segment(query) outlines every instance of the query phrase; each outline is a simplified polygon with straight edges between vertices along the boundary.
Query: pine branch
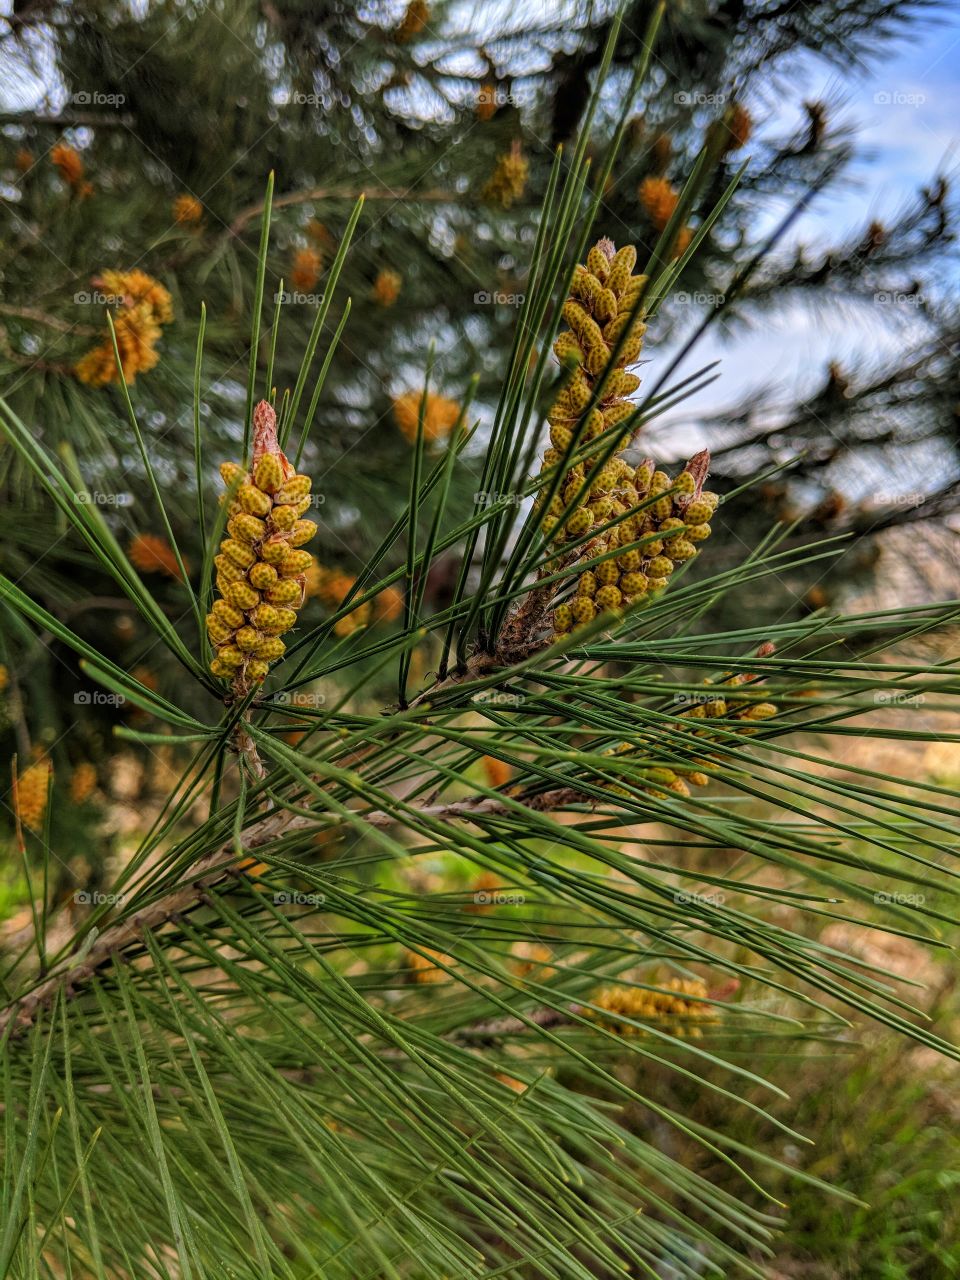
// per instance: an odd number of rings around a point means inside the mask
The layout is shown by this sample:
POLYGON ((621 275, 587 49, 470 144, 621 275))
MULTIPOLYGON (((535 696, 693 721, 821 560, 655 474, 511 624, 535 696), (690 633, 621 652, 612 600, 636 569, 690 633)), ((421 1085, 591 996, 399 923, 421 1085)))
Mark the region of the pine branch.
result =
MULTIPOLYGON (((352 204, 359 200, 414 206, 419 203, 455 205, 459 207, 480 207, 485 203, 481 197, 447 189, 435 189, 412 187, 397 189, 374 186, 338 186, 334 187, 317 187, 276 197, 271 206, 276 210, 324 200, 334 200, 352 204)), ((261 216, 264 206, 259 201, 241 211, 232 221, 224 234, 226 238, 234 238, 242 232, 249 222, 261 216)), ((540 206, 534 201, 523 203, 515 202, 516 206, 534 210, 540 206)))
MULTIPOLYGON (((233 838, 199 858, 175 886, 138 910, 132 906, 130 916, 103 929, 86 949, 81 941, 78 958, 76 953, 31 990, 0 1009, 0 1039, 10 1025, 12 1035, 26 1031, 40 1011, 49 1009, 60 994, 71 1000, 116 956, 133 946, 141 945, 147 933, 155 933, 167 924, 179 924, 187 913, 210 900, 210 890, 225 883, 229 874, 240 876, 250 854, 261 850, 283 836, 289 836, 317 825, 316 818, 282 809, 260 818, 243 833, 243 855, 239 860, 233 838)), ((481 815, 506 815, 513 811, 499 802, 480 797, 441 805, 422 805, 415 809, 421 818, 470 820, 481 815)), ((393 812, 375 811, 362 814, 363 823, 375 829, 402 822, 402 816, 393 812)), ((540 809, 573 797, 573 792, 530 799, 531 806, 540 809)), ((329 831, 351 826, 349 819, 326 824, 323 829, 329 831)))
POLYGON ((135 118, 129 113, 68 111, 52 114, 30 111, 0 112, 0 124, 13 124, 46 127, 56 131, 72 128, 112 129, 121 128, 129 129, 135 125, 135 118))

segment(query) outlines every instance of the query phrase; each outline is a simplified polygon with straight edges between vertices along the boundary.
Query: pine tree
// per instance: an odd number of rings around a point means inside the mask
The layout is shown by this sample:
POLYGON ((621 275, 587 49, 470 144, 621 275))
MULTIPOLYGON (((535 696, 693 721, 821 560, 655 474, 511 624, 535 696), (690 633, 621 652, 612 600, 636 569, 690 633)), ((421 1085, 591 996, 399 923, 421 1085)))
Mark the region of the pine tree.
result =
MULTIPOLYGON (((166 274, 120 262, 100 267, 104 331, 84 335, 135 377, 96 388, 41 369, 0 406, 8 480, 28 494, 0 577, 14 731, 45 708, 29 675, 48 655, 81 706, 124 711, 113 728, 145 755, 171 752, 181 772, 134 851, 77 891, 61 870, 76 854, 76 826, 51 802, 50 750, 16 761, 10 800, 32 908, 27 939, 5 969, 2 1272, 20 1276, 590 1277, 626 1273, 760 1273, 776 1231, 776 1206, 749 1201, 768 1169, 786 1167, 771 1146, 744 1149, 723 1130, 672 1110, 657 1090, 653 1068, 699 1081, 732 1108, 742 1083, 764 1087, 755 1063, 726 1053, 729 1035, 749 1036, 758 1058, 874 1019, 917 1043, 956 1056, 886 978, 819 942, 813 926, 826 914, 939 943, 957 830, 950 791, 877 764, 832 771, 841 744, 868 731, 876 739, 929 739, 918 705, 950 708, 958 691, 956 661, 928 654, 956 616, 955 603, 765 625, 741 605, 782 576, 837 549, 789 546, 774 529, 733 566, 716 559, 710 534, 738 502, 709 488, 710 459, 705 453, 670 471, 644 457, 642 430, 702 382, 632 372, 672 293, 696 263, 735 195, 728 182, 680 248, 691 210, 703 207, 722 151, 713 131, 652 245, 613 244, 601 177, 618 152, 602 146, 589 167, 587 129, 549 171, 536 235, 518 264, 524 295, 501 363, 484 368, 476 349, 456 357, 479 376, 452 398, 442 328, 430 338, 397 328, 417 354, 393 443, 404 474, 386 479, 381 455, 378 507, 361 483, 322 488, 328 425, 319 408, 356 384, 350 312, 374 201, 355 200, 332 232, 321 301, 308 321, 275 304, 269 265, 288 224, 272 182, 247 204, 248 261, 233 239, 196 289, 207 290, 192 352, 168 345, 182 297, 166 274), (86 621, 105 598, 130 609, 137 653, 86 621), (360 563, 328 564, 328 544, 355 508, 360 563), (713 630, 703 621, 717 599, 741 604, 738 626, 713 630), (148 513, 132 544, 116 499, 137 484, 135 511, 148 513), (31 532, 40 553, 63 554, 63 565, 29 565, 31 532), (737 1196, 703 1170, 712 1161, 738 1180, 737 1196), (701 1160, 677 1157, 669 1135, 698 1145, 701 1160), (648 1141, 631 1114, 655 1119, 659 1138, 648 1141), (477 408, 497 388, 488 431, 477 408), (245 341, 230 306, 247 307, 245 341)), ((615 22, 599 59, 584 119, 595 121, 618 72, 615 22)), ((401 51, 423 38, 430 12, 415 4, 389 29, 401 51)), ((622 141, 647 78, 647 57, 608 131, 622 141)), ((313 61, 313 22, 270 18, 313 61)), ((89 802, 90 768, 70 778, 77 807, 89 802)), ((342 60, 332 56, 326 93, 344 92, 342 60)), ((511 145, 500 191, 521 173, 511 145)), ((106 354, 85 367, 108 378, 106 354)))
MULTIPOLYGON (((5 299, 0 316, 0 366, 10 402, 25 419, 41 419, 50 445, 97 452, 125 477, 119 496, 98 481, 128 545, 147 537, 144 555, 163 583, 162 530, 145 525, 148 494, 136 455, 114 447, 117 393, 106 311, 115 317, 126 373, 150 422, 155 456, 172 493, 189 487, 192 425, 188 411, 201 302, 215 319, 204 332, 205 349, 223 373, 204 403, 208 435, 226 444, 236 436, 250 284, 267 168, 278 172, 273 235, 265 269, 268 300, 278 300, 261 325, 258 358, 279 386, 294 385, 288 346, 273 344, 277 318, 305 345, 356 197, 364 193, 370 213, 344 270, 345 302, 322 316, 325 339, 344 325, 308 445, 328 534, 324 568, 353 576, 378 538, 368 513, 399 514, 395 487, 382 481, 408 457, 412 409, 424 382, 424 334, 437 342, 428 428, 442 438, 474 378, 474 403, 490 418, 527 280, 526 263, 557 145, 577 137, 613 15, 592 7, 563 20, 479 21, 473 29, 445 5, 277 6, 151 4, 142 14, 90 0, 81 5, 34 4, 13 15, 3 40, 23 104, 6 114, 5 299), (117 275, 142 271, 171 294, 163 322, 143 310, 117 275)), ((602 194, 603 219, 620 238, 650 251, 709 127, 713 148, 711 183, 699 192, 672 249, 680 248, 748 158, 736 190, 677 283, 681 297, 724 299, 700 308, 663 300, 659 343, 685 333, 694 311, 734 329, 799 296, 830 306, 907 293, 924 299, 927 333, 885 368, 825 373, 824 393, 804 404, 769 406, 758 395, 706 424, 721 492, 774 462, 781 470, 765 510, 752 500, 735 512, 738 526, 792 512, 814 483, 832 531, 865 534, 889 524, 953 511, 956 323, 927 285, 954 233, 946 183, 939 179, 893 224, 873 223, 831 250, 784 256, 775 247, 756 265, 758 226, 771 193, 799 203, 841 179, 856 144, 823 104, 811 104, 795 132, 758 141, 775 85, 804 51, 844 67, 868 60, 918 17, 916 5, 858 2, 818 6, 816 19, 753 3, 666 9, 658 62, 664 82, 639 100, 602 194), (881 511, 837 504, 845 468, 889 468, 894 445, 905 492, 921 491, 922 503, 894 502, 881 511), (942 439, 942 461, 931 483, 927 448, 942 439)), ((8 458, 2 480, 18 509, 3 527, 11 572, 32 575, 31 587, 48 607, 83 608, 98 584, 77 578, 74 543, 50 548, 40 507, 25 475, 8 458)), ((598 157, 609 140, 653 10, 629 5, 609 74, 610 97, 591 111, 591 145, 598 157)), ((188 511, 171 502, 170 518, 190 565, 197 562, 188 511)), ((476 478, 456 474, 452 501, 468 504, 476 478)), ((140 634, 117 645, 117 659, 149 641, 140 634)), ((872 308, 882 320, 903 309, 872 308)))

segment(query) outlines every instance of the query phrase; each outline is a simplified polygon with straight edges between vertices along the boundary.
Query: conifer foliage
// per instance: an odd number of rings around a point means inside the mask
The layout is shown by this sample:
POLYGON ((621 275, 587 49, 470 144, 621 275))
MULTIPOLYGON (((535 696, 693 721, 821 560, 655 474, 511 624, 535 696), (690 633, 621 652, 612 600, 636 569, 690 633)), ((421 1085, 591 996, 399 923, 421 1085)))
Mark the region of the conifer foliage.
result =
MULTIPOLYGON (((246 220, 259 234, 259 256, 237 263, 249 313, 242 379, 214 353, 224 336, 214 303, 201 315, 180 424, 188 443, 177 455, 125 375, 119 311, 105 318, 117 376, 107 383, 116 455, 135 458, 170 572, 153 573, 118 534, 122 523, 93 497, 114 456, 96 440, 51 440, 42 419, 0 400, 5 451, 99 589, 119 597, 177 674, 161 687, 11 573, 0 572, 0 602, 25 654, 49 646, 99 694, 138 712, 113 727, 131 749, 173 756, 180 774, 101 881, 65 898, 54 891, 75 837, 49 814, 50 762, 23 760, 15 836, 33 905, 25 944, 5 962, 0 1020, 3 1104, 0 1275, 461 1280, 764 1273, 779 1219, 764 1178, 799 1134, 744 1095, 763 1088, 762 1056, 841 1035, 868 1018, 939 1053, 959 1056, 884 973, 819 940, 815 926, 825 915, 940 945, 960 829, 948 789, 866 763, 837 772, 834 755, 852 734, 925 741, 916 706, 955 707, 960 663, 923 650, 956 619, 957 602, 881 613, 709 628, 707 607, 837 550, 832 542, 790 549, 775 526, 731 568, 711 569, 710 521, 740 495, 713 495, 705 451, 672 476, 646 456, 644 430, 709 376, 650 379, 637 363, 670 295, 736 194, 732 176, 680 248, 691 210, 713 183, 720 152, 709 132, 653 245, 612 244, 602 194, 646 82, 662 13, 655 9, 607 148, 589 130, 615 69, 622 25, 614 19, 598 60, 583 131, 551 164, 508 352, 496 369, 493 417, 482 431, 467 389, 451 410, 436 387, 437 348, 424 343, 396 445, 405 463, 395 498, 354 574, 330 569, 337 519, 309 519, 327 379, 350 345, 351 244, 375 215, 360 198, 327 248, 330 264, 297 362, 298 323, 277 326, 266 273, 275 230, 273 179, 246 220), (662 1081, 674 1075, 756 1113, 773 1136, 755 1149, 670 1107, 662 1081), (210 412, 232 377, 237 431, 210 412), (755 1054, 728 1052, 736 1034, 755 1054)), ((412 3, 383 37, 405 57, 430 25, 430 8, 412 3)), ((281 8, 269 19, 306 48, 317 34, 303 16, 281 8)), ((333 57, 324 93, 344 92, 333 57)), ((87 803, 98 779, 87 770, 77 803, 87 803)))

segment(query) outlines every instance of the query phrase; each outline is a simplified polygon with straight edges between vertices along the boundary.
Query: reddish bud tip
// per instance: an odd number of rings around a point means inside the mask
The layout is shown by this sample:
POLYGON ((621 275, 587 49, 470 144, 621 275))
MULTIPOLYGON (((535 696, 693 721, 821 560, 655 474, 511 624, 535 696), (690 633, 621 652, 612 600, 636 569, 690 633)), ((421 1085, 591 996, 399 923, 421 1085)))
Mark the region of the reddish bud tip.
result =
POLYGON ((701 494, 708 475, 711 460, 709 450, 705 449, 696 454, 687 463, 685 469, 694 477, 696 484, 695 492, 689 496, 689 500, 699 498, 701 494))
POLYGON ((276 417, 275 411, 268 401, 261 400, 253 410, 253 456, 255 461, 265 454, 279 452, 276 417))

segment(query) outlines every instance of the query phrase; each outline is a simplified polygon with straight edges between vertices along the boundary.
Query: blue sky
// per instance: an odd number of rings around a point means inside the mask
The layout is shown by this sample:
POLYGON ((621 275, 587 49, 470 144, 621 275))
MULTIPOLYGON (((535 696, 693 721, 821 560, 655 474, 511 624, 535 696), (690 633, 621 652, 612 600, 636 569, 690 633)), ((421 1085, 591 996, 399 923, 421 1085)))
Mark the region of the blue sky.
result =
POLYGON ((853 169, 861 188, 856 197, 825 202, 815 217, 856 215, 866 195, 868 205, 880 212, 897 207, 905 192, 925 181, 941 164, 952 169, 960 155, 960 10, 947 11, 935 18, 926 19, 909 41, 900 42, 889 56, 885 56, 867 73, 847 83, 823 71, 811 78, 811 92, 824 96, 843 95, 848 103, 844 114, 861 126, 859 136, 870 154, 853 169))
MULTIPOLYGON (((770 124, 780 132, 785 121, 796 121, 799 103, 818 98, 835 104, 833 116, 856 125, 863 155, 853 166, 842 189, 824 196, 798 222, 791 239, 822 245, 841 239, 844 231, 875 217, 890 224, 914 191, 940 171, 960 171, 960 9, 946 10, 917 24, 910 39, 896 42, 870 69, 844 76, 811 62, 797 76, 790 96, 770 124)), ((670 417, 675 424, 691 417, 691 410, 710 411, 729 404, 756 385, 775 384, 787 400, 820 383, 831 358, 853 371, 902 348, 910 333, 909 313, 901 324, 890 324, 888 307, 882 316, 872 304, 852 312, 810 308, 798 303, 748 335, 740 333, 734 342, 705 339, 685 371, 714 358, 721 359, 721 380, 670 417)), ((957 288, 956 261, 946 265, 939 284, 944 290, 957 288)))

